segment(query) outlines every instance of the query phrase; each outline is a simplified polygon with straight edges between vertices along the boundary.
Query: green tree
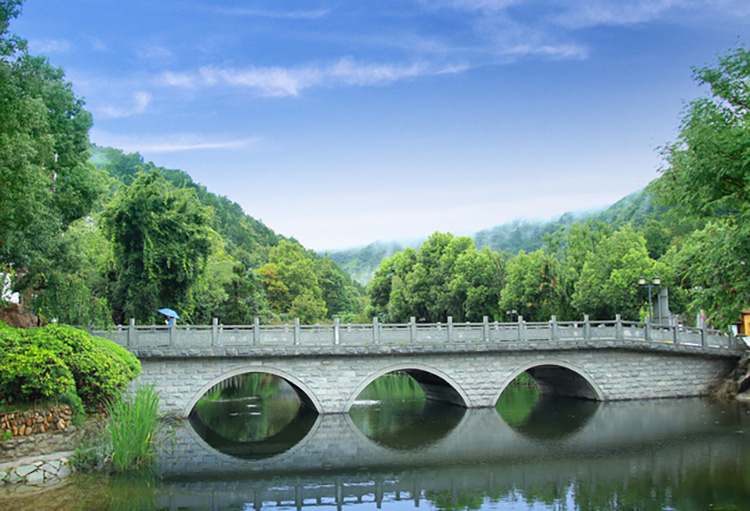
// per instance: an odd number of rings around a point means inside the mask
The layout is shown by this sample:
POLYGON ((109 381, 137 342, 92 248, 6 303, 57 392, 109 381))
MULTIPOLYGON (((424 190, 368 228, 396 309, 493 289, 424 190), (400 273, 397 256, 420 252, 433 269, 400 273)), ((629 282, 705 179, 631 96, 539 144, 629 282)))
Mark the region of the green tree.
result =
POLYGON ((285 314, 293 316, 304 311, 304 318, 306 323, 313 323, 326 317, 327 311, 316 271, 314 257, 297 243, 289 240, 283 240, 269 252, 269 262, 257 270, 266 292, 272 311, 279 315, 285 314))
POLYGON ((456 237, 449 233, 435 232, 415 251, 410 247, 382 261, 368 288, 372 312, 383 320, 394 322, 405 322, 414 317, 421 321, 434 322, 445 322, 449 316, 458 321, 481 321, 483 315, 495 317, 497 312, 497 302, 503 278, 504 258, 486 248, 478 253, 472 239, 465 237, 456 237))
POLYGON ((351 277, 342 271, 337 264, 326 255, 317 260, 316 269, 316 273, 321 290, 322 297, 325 303, 325 307, 331 316, 336 316, 346 313, 358 313, 362 311, 363 307, 361 296, 361 286, 353 281, 351 277))
POLYGON ((54 251, 36 259, 33 266, 35 271, 29 272, 21 284, 34 290, 31 304, 37 313, 48 320, 56 319, 62 323, 78 325, 92 325, 105 326, 112 323, 112 315, 107 296, 108 283, 106 275, 111 266, 111 246, 94 219, 87 218, 76 221, 68 228, 54 251))
POLYGON ((5 0, 0 3, 0 265, 27 268, 37 256, 53 251, 64 229, 73 221, 87 214, 102 193, 104 183, 101 175, 88 160, 88 131, 92 123, 90 114, 83 108, 83 101, 75 96, 61 69, 52 67, 45 58, 29 56, 24 40, 7 35, 8 22, 19 14, 21 1, 5 0))
POLYGON ((468 250, 460 254, 455 263, 452 277, 448 285, 448 291, 460 307, 460 311, 454 310, 453 314, 457 321, 466 321, 479 322, 486 316, 493 320, 500 320, 498 305, 505 282, 506 255, 491 251, 488 247, 484 247, 479 252, 468 250))
POLYGON ((681 258, 685 281, 689 282, 693 309, 704 309, 712 320, 721 325, 735 323, 741 309, 750 303, 750 259, 750 206, 748 201, 750 190, 750 100, 750 51, 743 45, 718 58, 717 64, 693 70, 693 77, 699 84, 708 86, 710 94, 690 102, 684 111, 677 140, 663 149, 665 165, 661 170, 661 175, 650 187, 664 203, 678 208, 684 213, 707 219, 707 227, 689 238, 683 245, 684 254, 681 258))
POLYGON ((409 247, 383 260, 374 275, 368 287, 368 295, 370 299, 371 314, 386 322, 394 322, 401 319, 398 315, 401 311, 408 312, 408 306, 403 295, 403 282, 407 274, 411 272, 416 260, 416 252, 409 247), (398 310, 393 317, 389 309, 395 301, 399 303, 398 310))
POLYGON ((609 237, 600 242, 596 252, 590 252, 586 259, 572 297, 572 303, 581 315, 588 314, 594 319, 611 319, 620 313, 624 319, 639 320, 644 302, 643 290, 637 284, 640 276, 650 277, 656 275, 660 275, 667 286, 671 279, 664 273, 668 270, 649 257, 645 239, 629 226, 625 226, 609 237))
POLYGON ((202 273, 211 248, 210 210, 201 205, 192 190, 175 188, 155 172, 140 175, 129 187, 120 190, 103 213, 103 224, 112 242, 116 275, 113 290, 112 302, 116 318, 120 322, 130 317, 146 322, 155 322, 158 308, 169 307, 177 310, 190 306, 190 295, 192 287, 202 273))
POLYGON ((528 254, 522 251, 516 256, 508 261, 506 272, 506 285, 501 294, 500 311, 515 310, 527 321, 548 321, 552 315, 556 315, 559 308, 559 294, 556 288, 559 286, 559 264, 555 257, 543 249, 528 254))

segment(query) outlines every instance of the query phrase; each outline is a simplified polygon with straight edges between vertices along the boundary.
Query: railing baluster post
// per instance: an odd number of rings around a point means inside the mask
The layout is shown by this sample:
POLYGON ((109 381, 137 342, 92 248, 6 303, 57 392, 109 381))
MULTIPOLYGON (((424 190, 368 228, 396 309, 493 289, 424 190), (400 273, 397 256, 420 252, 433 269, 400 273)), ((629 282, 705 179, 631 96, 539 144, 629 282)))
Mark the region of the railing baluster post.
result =
POLYGON ((135 324, 135 318, 130 318, 128 327, 127 342, 127 347, 135 347, 136 343, 135 324))
POLYGON ((679 344, 679 326, 676 320, 673 320, 671 326, 672 335, 672 339, 674 344, 677 345, 679 344))
POLYGON ((334 319, 334 344, 336 345, 340 344, 340 325, 339 321, 340 321, 338 317, 337 317, 335 318, 334 319))
POLYGON ((550 321, 549 320, 550 326, 549 324, 550 332, 550 337, 549 337, 551 341, 555 341, 559 340, 559 335, 558 324, 556 315, 552 315, 550 321))
POLYGON ((706 347, 707 345, 707 327, 705 321, 701 329, 701 346, 706 347))
POLYGON ((615 319, 615 336, 616 340, 624 340, 624 330, 622 320, 622 318, 620 314, 616 314, 615 319))
POLYGON ((585 341, 586 340, 587 341, 591 339, 591 327, 590 318, 588 314, 584 314, 584 331, 583 336, 585 341))
POLYGON ((301 329, 300 328, 300 319, 295 317, 294 322, 294 327, 293 332, 294 344, 296 345, 300 344, 301 329))
POLYGON ((482 328, 483 336, 483 341, 490 341, 489 322, 488 316, 483 316, 483 330, 482 328))
POLYGON ((373 330, 372 335, 373 333, 373 343, 378 344, 379 344, 380 340, 380 334, 379 321, 377 317, 373 317, 373 322, 372 326, 373 330))
POLYGON ((260 320, 258 317, 254 317, 253 330, 253 345, 258 345, 260 342, 260 320))
POLYGON ((518 341, 524 341, 526 340, 525 336, 524 327, 524 320, 522 315, 519 315, 517 321, 517 331, 518 341))
POLYGON ((218 318, 212 318, 211 340, 211 345, 215 347, 218 343, 218 318))
POLYGON ((452 342, 454 338, 453 331, 454 326, 453 324, 453 320, 452 316, 448 316, 447 319, 447 340, 448 342, 452 342))
POLYGON ((172 324, 168 327, 169 339, 169 343, 170 347, 176 346, 175 345, 177 340, 176 339, 176 324, 172 324))
POLYGON ((411 317, 410 320, 409 328, 410 334, 410 342, 415 342, 417 337, 416 317, 411 317))

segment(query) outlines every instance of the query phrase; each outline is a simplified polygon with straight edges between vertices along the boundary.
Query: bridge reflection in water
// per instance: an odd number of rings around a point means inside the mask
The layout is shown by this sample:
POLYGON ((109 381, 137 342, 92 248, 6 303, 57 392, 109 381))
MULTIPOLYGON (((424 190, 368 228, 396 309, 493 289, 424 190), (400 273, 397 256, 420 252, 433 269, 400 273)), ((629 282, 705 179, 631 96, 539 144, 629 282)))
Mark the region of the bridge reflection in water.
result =
POLYGON ((748 466, 750 447, 746 441, 750 428, 746 409, 703 399, 678 399, 611 403, 588 403, 581 409, 550 410, 543 402, 524 419, 509 426, 494 409, 467 410, 453 428, 424 445, 400 445, 395 448, 382 440, 373 441, 359 430, 348 415, 320 415, 303 439, 281 454, 253 461, 226 455, 208 446, 187 424, 175 431, 175 445, 170 457, 162 460, 161 469, 166 479, 158 498, 161 507, 173 509, 266 508, 338 507, 359 503, 375 503, 378 507, 400 502, 413 508, 425 500, 445 499, 446 507, 468 507, 463 498, 511 499, 520 492, 526 500, 537 494, 564 500, 574 484, 590 484, 589 493, 600 487, 623 491, 644 481, 662 486, 693 484, 694 473, 721 474, 726 467, 748 466), (551 421, 564 422, 557 430, 540 426, 551 421))

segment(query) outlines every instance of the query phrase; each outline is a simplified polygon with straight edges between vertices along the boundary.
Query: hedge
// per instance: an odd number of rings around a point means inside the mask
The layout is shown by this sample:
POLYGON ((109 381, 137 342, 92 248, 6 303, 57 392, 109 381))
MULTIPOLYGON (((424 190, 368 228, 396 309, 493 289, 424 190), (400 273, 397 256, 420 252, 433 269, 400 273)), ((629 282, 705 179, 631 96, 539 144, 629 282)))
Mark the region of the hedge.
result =
POLYGON ((24 330, 12 329, 0 321, 0 363, 3 369, 0 378, 0 398, 10 401, 17 399, 30 400, 46 397, 54 397, 73 389, 88 407, 107 402, 124 390, 128 382, 134 379, 140 372, 140 364, 136 357, 111 341, 93 336, 84 331, 71 326, 57 324, 24 330), (35 373, 39 383, 33 384, 28 381, 35 373))

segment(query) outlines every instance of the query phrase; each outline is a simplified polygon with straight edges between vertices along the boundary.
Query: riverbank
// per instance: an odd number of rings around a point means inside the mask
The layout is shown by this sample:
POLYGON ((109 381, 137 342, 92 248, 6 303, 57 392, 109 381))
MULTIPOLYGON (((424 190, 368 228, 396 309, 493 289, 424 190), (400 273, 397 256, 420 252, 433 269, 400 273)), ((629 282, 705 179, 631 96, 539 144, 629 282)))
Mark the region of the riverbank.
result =
POLYGON ((90 440, 92 436, 98 434, 101 422, 100 417, 90 417, 79 427, 70 425, 64 429, 41 433, 33 433, 17 436, 0 441, 0 483, 3 493, 16 492, 22 487, 38 488, 58 484, 72 473, 71 458, 76 449, 90 440))
POLYGON ((713 397, 724 400, 735 400, 745 403, 750 403, 750 350, 743 353, 735 368, 711 393, 713 397))

